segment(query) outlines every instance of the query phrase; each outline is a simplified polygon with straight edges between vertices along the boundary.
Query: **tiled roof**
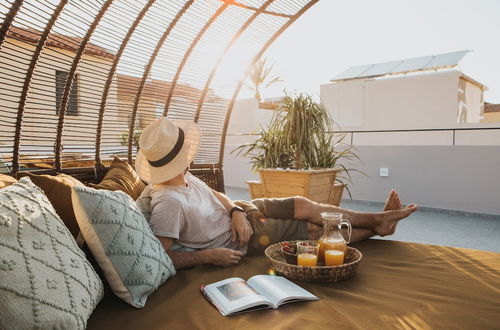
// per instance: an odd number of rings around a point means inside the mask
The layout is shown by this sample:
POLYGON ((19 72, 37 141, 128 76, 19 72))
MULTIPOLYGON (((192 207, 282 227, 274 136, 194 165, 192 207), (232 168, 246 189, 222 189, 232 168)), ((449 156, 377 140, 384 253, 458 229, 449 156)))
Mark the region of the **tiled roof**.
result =
POLYGON ((496 112, 500 112, 500 104, 494 104, 486 102, 484 104, 484 111, 485 113, 496 112))
MULTIPOLYGON (((75 52, 77 51, 82 41, 81 37, 62 35, 63 34, 50 33, 46 42, 46 46, 51 46, 75 52)), ((31 43, 37 43, 40 39, 42 32, 31 28, 22 28, 11 26, 7 34, 9 36, 15 39, 31 43)), ((115 59, 115 54, 101 47, 88 42, 84 53, 88 55, 92 55, 111 59, 115 59)))
MULTIPOLYGON (((138 77, 135 77, 123 74, 117 74, 118 92, 119 95, 129 94, 131 93, 135 95, 136 92, 142 79, 138 77)), ((161 98, 167 96, 170 90, 172 83, 166 81, 155 79, 149 79, 144 87, 144 91, 147 95, 149 90, 149 94, 154 94, 161 98)), ((175 96, 182 96, 190 98, 199 98, 202 92, 201 90, 186 84, 177 84, 175 88, 175 96)), ((209 96, 212 96, 210 92, 212 92, 209 89, 209 96)))

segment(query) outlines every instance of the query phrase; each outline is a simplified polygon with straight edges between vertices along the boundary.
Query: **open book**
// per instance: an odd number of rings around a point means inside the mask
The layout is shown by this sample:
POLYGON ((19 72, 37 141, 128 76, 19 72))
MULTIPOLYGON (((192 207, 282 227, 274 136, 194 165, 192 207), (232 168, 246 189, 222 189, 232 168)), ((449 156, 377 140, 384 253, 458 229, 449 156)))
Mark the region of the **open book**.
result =
POLYGON ((240 278, 231 278, 207 285, 202 286, 201 290, 208 300, 213 303, 220 312, 224 316, 266 308, 277 308, 281 305, 286 303, 304 300, 318 300, 319 298, 285 278, 280 276, 260 275, 256 275, 245 281, 240 278))

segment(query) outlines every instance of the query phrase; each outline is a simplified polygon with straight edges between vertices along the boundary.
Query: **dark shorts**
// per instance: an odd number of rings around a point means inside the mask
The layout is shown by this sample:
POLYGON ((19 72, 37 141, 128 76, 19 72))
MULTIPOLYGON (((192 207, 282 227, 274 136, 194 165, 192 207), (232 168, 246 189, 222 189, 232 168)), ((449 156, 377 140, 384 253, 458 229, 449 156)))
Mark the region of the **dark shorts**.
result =
POLYGON ((237 202, 237 204, 243 207, 254 232, 249 242, 247 255, 252 255, 263 254, 265 249, 270 245, 285 240, 302 240, 308 238, 307 222, 302 220, 294 220, 294 198, 263 198, 254 200, 250 203, 246 202, 237 202))

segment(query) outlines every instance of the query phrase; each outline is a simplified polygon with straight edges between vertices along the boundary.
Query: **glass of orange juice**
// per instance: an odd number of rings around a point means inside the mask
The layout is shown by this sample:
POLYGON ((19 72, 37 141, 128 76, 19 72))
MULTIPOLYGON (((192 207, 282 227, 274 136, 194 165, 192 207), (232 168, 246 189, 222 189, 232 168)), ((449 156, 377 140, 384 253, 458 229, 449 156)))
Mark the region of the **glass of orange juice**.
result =
POLYGON ((325 265, 328 266, 338 266, 343 264, 344 262, 344 251, 342 250, 325 250, 324 254, 325 258, 325 265))
POLYGON ((319 245, 317 242, 309 241, 305 241, 297 243, 297 265, 307 266, 311 266, 313 267, 317 265, 319 245))

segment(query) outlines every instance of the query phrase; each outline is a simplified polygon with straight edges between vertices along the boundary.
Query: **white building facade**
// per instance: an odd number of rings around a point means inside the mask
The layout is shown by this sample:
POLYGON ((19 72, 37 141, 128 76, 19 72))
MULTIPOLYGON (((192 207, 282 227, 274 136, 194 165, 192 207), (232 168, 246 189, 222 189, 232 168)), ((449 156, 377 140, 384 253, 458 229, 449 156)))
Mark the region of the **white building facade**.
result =
POLYGON ((334 81, 320 86, 321 99, 338 125, 346 130, 389 130, 434 129, 454 127, 458 124, 471 123, 478 123, 482 119, 484 104, 483 94, 486 87, 459 71, 453 70, 447 70, 408 75, 399 75, 377 78, 364 78, 334 81))

